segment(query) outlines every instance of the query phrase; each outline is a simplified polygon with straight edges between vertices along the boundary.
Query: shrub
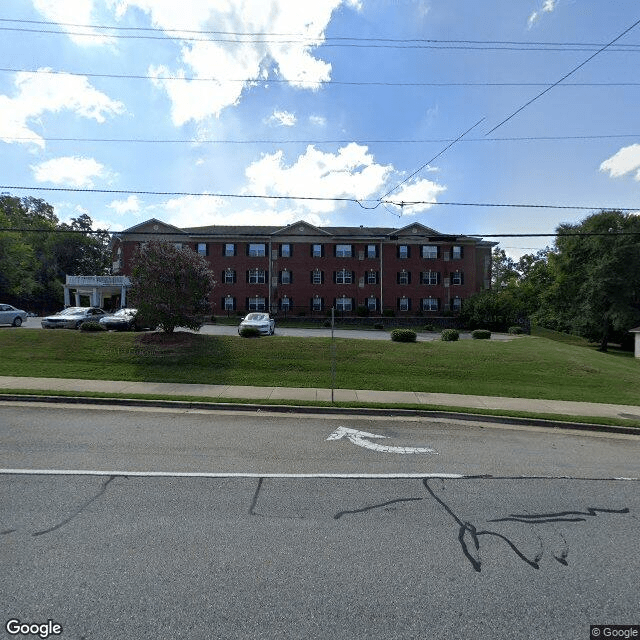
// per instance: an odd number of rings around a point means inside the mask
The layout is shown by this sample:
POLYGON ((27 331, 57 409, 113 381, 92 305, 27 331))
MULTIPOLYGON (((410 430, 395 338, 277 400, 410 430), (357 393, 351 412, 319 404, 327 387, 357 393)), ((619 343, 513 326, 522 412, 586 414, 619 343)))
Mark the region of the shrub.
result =
POLYGON ((369 310, 367 306, 362 305, 357 307, 356 314, 359 317, 367 317, 369 314, 369 310))
POLYGON ((458 330, 454 329, 444 329, 441 334, 441 340, 446 341, 455 341, 459 340, 459 334, 458 330))
POLYGON ((379 330, 384 330, 384 324, 382 323, 376 323, 372 326, 374 326, 374 329, 379 330))
POLYGON ((93 332, 106 331, 105 327, 96 321, 84 321, 80 326, 81 331, 93 332))
POLYGON ((417 336, 416 332, 410 329, 396 329, 391 332, 391 340, 401 342, 416 342, 417 336))
POLYGON ((434 324, 427 324, 426 326, 425 324, 424 330, 430 332, 436 332, 437 330, 434 324))
POLYGON ((244 327, 240 329, 240 336, 246 338, 252 338, 261 336, 259 330, 255 327, 244 327))
POLYGON ((386 317, 394 317, 395 315, 395 311, 392 309, 387 309, 383 310, 383 316, 386 317))
POLYGON ((323 323, 323 327, 328 328, 330 328, 332 325, 331 320, 325 320, 323 323))
POLYGON ((519 335, 524 333, 522 327, 518 326, 510 326, 508 329, 508 333, 512 335, 519 335))
POLYGON ((473 331, 472 332, 472 338, 475 339, 490 339, 491 337, 491 331, 484 329, 477 329, 473 331))

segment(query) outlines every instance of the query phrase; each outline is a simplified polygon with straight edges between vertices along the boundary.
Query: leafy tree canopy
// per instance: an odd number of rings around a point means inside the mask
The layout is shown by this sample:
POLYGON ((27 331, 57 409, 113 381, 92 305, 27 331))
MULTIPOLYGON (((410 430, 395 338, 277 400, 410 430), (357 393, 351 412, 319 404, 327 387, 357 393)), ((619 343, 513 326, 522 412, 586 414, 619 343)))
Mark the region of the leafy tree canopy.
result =
POLYGON ((133 257, 130 298, 141 314, 151 326, 161 325, 165 332, 172 333, 179 326, 197 330, 202 326, 205 315, 210 313, 211 309, 208 298, 215 285, 214 276, 205 258, 188 248, 179 248, 169 242, 151 241, 140 246, 133 257))

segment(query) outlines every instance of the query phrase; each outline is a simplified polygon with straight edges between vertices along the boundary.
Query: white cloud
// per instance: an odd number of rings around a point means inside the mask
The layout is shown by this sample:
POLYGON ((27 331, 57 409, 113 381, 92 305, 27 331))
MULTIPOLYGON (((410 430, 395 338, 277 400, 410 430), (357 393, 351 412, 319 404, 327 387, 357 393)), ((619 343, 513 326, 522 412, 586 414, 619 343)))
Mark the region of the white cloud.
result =
MULTIPOLYGON (((34 7, 49 21, 64 25, 90 25, 99 22, 94 16, 94 0, 33 0, 34 7)), ((98 30, 88 27, 63 26, 73 43, 83 46, 94 46, 113 42, 113 38, 106 36, 104 30, 98 30), (77 35, 79 33, 90 34, 90 37, 77 35)))
POLYGON ((17 142, 29 143, 44 147, 44 141, 41 136, 29 128, 28 121, 37 120, 46 112, 56 113, 64 110, 73 111, 76 115, 103 123, 107 118, 124 112, 124 105, 117 101, 111 100, 108 96, 94 88, 85 77, 62 74, 45 74, 17 73, 14 81, 17 91, 16 97, 0 96, 0 138, 5 142, 17 142), (36 138, 33 140, 14 140, 23 137, 36 138))
POLYGON ((331 65, 314 57, 311 52, 324 40, 324 33, 334 11, 344 4, 360 10, 360 0, 316 0, 309 2, 294 0, 204 0, 189 3, 189 10, 185 11, 184 5, 174 0, 109 0, 120 17, 130 8, 136 8, 148 13, 154 27, 165 30, 168 36, 181 43, 180 67, 173 71, 166 66, 150 65, 149 74, 156 78, 155 84, 167 92, 172 102, 172 118, 175 125, 180 126, 192 120, 199 121, 211 116, 218 116, 224 108, 237 104, 241 98, 243 90, 258 80, 266 80, 272 73, 296 87, 315 90, 330 77, 331 65), (206 41, 181 40, 175 29, 277 34, 302 34, 293 36, 245 37, 240 44, 206 41), (217 81, 177 81, 160 79, 167 75, 180 77, 213 78, 217 81))
POLYGON ((600 170, 609 172, 610 177, 619 177, 632 172, 636 171, 635 180, 640 181, 640 144, 635 144, 630 146, 621 148, 616 154, 603 162, 600 166, 600 170))
POLYGON ((38 182, 49 182, 55 184, 62 184, 76 188, 89 187, 93 186, 93 178, 105 178, 109 176, 105 167, 94 159, 73 156, 56 158, 32 166, 34 177, 38 182))
POLYGON ((140 201, 136 195, 131 195, 125 200, 120 200, 112 201, 107 207, 114 210, 117 213, 121 215, 128 213, 136 213, 140 211, 140 201))
POLYGON ((285 111, 275 111, 265 122, 273 124, 280 126, 284 126, 291 127, 297 123, 297 119, 295 114, 285 111))
MULTIPOLYGON (((312 145, 290 166, 285 165, 283 151, 265 155, 247 168, 246 172, 249 182, 246 193, 283 196, 300 196, 326 198, 351 198, 362 200, 378 194, 392 170, 391 166, 377 164, 366 146, 350 143, 333 154, 320 151, 312 145)), ((328 213, 339 207, 339 203, 332 201, 299 200, 297 204, 315 213, 328 213)))
POLYGON ((327 124, 327 120, 325 117, 316 115, 312 115, 309 117, 309 121, 312 125, 321 127, 325 127, 327 124))
POLYGON ((544 1, 540 9, 535 11, 529 16, 528 21, 528 28, 531 29, 537 21, 541 18, 544 13, 549 13, 553 12, 556 7, 557 0, 544 0, 544 1))

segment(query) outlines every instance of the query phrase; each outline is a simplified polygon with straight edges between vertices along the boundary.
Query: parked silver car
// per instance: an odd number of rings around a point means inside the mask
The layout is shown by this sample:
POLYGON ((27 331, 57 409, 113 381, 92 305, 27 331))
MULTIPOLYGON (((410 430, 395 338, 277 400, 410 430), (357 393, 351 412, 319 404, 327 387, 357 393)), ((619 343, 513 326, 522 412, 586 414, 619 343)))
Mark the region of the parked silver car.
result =
POLYGON ((26 311, 18 309, 8 304, 0 304, 0 324, 10 324, 16 327, 21 326, 24 321, 26 321, 28 315, 26 311))
POLYGON ((63 328, 78 329, 83 322, 88 321, 94 321, 98 322, 102 317, 106 315, 106 312, 100 308, 94 307, 69 307, 53 315, 42 318, 41 324, 43 328, 63 328))
POLYGON ((113 314, 102 317, 99 321, 101 325, 110 330, 119 330, 123 331, 127 330, 136 331, 147 328, 153 330, 156 328, 141 316, 136 308, 121 308, 113 314))
POLYGON ((273 335, 275 330, 275 321, 267 312, 253 312, 255 313, 250 313, 244 318, 242 320, 238 328, 238 333, 240 333, 243 328, 248 327, 256 328, 262 334, 273 335))

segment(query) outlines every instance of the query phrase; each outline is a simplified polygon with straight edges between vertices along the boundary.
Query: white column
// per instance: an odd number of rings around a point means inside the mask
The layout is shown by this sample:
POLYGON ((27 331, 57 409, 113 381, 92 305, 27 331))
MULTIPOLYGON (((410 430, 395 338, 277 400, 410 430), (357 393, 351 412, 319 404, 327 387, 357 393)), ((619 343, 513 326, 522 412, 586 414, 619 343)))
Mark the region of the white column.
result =
POLYGON ((70 304, 70 293, 68 285, 64 285, 64 306, 69 308, 70 304))

